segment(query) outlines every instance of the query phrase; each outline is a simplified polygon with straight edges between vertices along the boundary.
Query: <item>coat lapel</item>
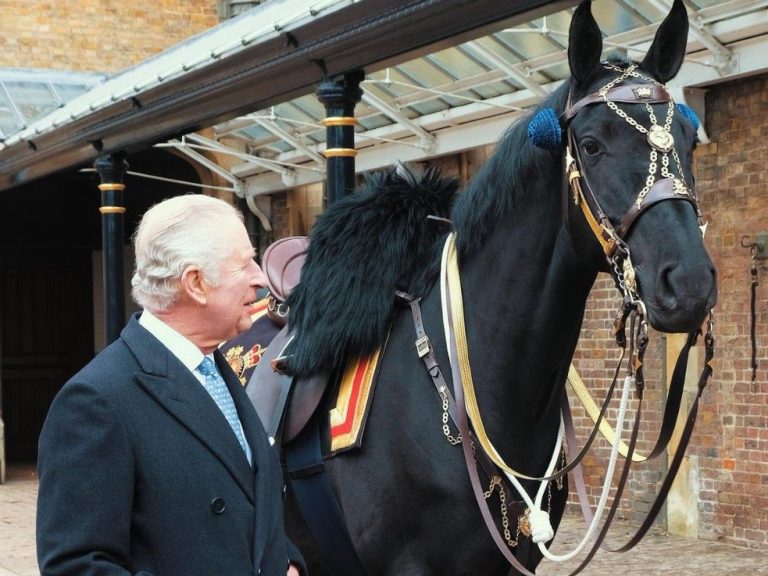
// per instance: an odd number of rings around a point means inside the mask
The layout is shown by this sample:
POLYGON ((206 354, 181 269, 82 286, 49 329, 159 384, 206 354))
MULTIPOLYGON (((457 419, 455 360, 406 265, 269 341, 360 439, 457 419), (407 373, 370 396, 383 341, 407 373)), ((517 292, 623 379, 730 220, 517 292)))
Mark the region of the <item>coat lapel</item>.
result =
MULTIPOLYGON (((273 479, 269 478, 270 470, 270 457, 275 459, 273 466, 279 470, 276 453, 272 448, 265 448, 268 443, 267 434, 244 388, 222 354, 217 350, 214 354, 220 372, 224 378, 233 399, 244 430, 246 441, 251 445, 254 472, 253 485, 259 505, 259 513, 254 517, 255 528, 254 532, 257 539, 270 532, 270 524, 273 520, 273 507, 276 503, 273 479)), ((256 569, 262 564, 264 550, 263 546, 255 545, 253 562, 256 569)))
POLYGON ((141 368, 134 375, 135 381, 167 411, 183 425, 222 463, 251 501, 254 502, 254 478, 253 471, 246 458, 224 415, 192 373, 164 346, 151 334, 140 325, 135 316, 122 332, 121 337, 134 355, 141 368))

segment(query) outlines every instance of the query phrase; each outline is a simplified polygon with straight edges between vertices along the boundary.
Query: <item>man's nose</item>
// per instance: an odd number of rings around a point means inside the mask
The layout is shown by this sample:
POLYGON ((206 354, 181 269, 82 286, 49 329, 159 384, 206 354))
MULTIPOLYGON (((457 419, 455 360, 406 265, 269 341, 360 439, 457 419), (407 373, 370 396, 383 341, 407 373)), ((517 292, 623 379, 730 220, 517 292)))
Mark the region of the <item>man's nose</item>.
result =
POLYGON ((260 266, 253 260, 253 265, 254 269, 252 275, 251 284, 262 288, 267 287, 267 278, 260 266))

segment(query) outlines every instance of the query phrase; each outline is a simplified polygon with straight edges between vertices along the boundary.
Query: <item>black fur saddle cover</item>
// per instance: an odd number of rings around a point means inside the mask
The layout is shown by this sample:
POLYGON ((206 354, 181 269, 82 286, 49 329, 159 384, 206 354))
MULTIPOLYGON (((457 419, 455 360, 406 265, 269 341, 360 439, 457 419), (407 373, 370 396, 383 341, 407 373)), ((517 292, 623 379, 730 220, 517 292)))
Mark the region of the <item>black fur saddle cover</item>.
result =
POLYGON ((384 343, 394 312, 395 291, 399 289, 414 295, 423 295, 436 277, 439 265, 439 240, 448 232, 446 226, 426 217, 430 215, 448 217, 458 186, 456 179, 442 177, 433 169, 417 174, 401 167, 369 176, 360 190, 330 207, 318 220, 310 236, 310 243, 299 284, 289 297, 290 326, 295 335, 286 366, 287 371, 301 378, 320 371, 329 373, 348 359, 370 354, 384 343))

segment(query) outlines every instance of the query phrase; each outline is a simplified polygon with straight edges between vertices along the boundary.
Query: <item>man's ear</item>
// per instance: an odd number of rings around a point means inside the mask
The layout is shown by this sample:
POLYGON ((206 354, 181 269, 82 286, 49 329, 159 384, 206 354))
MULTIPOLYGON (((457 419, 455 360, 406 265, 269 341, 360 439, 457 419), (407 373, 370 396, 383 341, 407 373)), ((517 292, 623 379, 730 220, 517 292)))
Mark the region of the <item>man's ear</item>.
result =
POLYGON ((207 295, 209 287, 205 280, 202 270, 193 266, 188 266, 183 272, 180 280, 182 292, 197 303, 202 304, 207 303, 207 295))

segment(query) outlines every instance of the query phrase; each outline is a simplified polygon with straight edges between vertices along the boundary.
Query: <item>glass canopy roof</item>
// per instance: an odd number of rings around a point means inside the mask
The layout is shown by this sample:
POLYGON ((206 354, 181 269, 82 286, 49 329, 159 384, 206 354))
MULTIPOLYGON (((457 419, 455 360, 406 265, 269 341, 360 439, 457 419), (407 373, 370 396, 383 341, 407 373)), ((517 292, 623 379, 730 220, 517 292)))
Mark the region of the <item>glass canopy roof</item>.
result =
POLYGON ((79 95, 89 91, 92 87, 105 79, 105 75, 97 74, 69 73, 45 70, 0 69, 0 141, 24 129, 79 95))
MULTIPOLYGON (((573 9, 569 8, 385 69, 371 68, 362 83, 363 98, 354 111, 359 123, 355 129, 358 169, 367 170, 399 160, 418 160, 493 143, 510 122, 551 93, 567 76, 567 34, 573 9)), ((87 115, 146 86, 157 86, 170 77, 236 47, 245 46, 258 31, 253 31, 248 15, 273 4, 269 2, 114 77, 35 70, 0 69, 0 150, 87 115), (236 26, 238 20, 249 25, 246 31, 236 26), (224 35, 228 45, 215 48, 224 35), (230 38, 232 29, 246 36, 230 38)), ((309 94, 215 125, 212 130, 156 145, 174 148, 222 176, 240 193, 252 196, 324 179, 325 128, 320 124, 326 112, 314 94, 309 94), (220 156, 229 154, 235 159, 221 163, 220 156)), ((768 0, 686 0, 690 25, 687 58, 679 75, 668 84, 676 100, 692 93, 691 87, 768 70, 768 0)), ((593 0, 592 11, 603 33, 605 51, 618 50, 638 59, 644 55, 660 23, 670 9, 671 0, 593 0)), ((305 5, 311 0, 286 0, 274 3, 274 18, 305 5)), ((274 32, 261 17, 262 28, 274 32)))
MULTIPOLYGON (((459 124, 503 114, 517 113, 536 104, 558 86, 569 73, 567 62, 567 34, 572 12, 571 8, 414 60, 368 74, 362 84, 365 95, 354 111, 359 123, 356 129, 356 147, 360 150, 385 143, 430 148, 429 140, 442 126, 459 124), (447 119, 442 125, 434 120, 441 115, 447 119), (465 118, 460 111, 471 109, 473 113, 465 118)), ((187 146, 226 154, 229 147, 244 162, 231 170, 236 177, 253 179, 270 171, 270 162, 274 162, 274 171, 323 170, 321 153, 325 143, 325 129, 320 123, 326 112, 316 97, 311 94, 214 126, 215 142, 192 144, 187 140, 177 143, 180 150, 187 146)), ((727 46, 730 42, 754 36, 754 30, 745 31, 741 38, 735 28, 757 16, 763 23, 761 33, 768 40, 768 20, 765 0, 686 0, 691 28, 689 35, 689 61, 696 66, 692 74, 706 80, 734 73, 734 56, 727 46)), ((641 58, 645 52, 659 24, 669 11, 671 0, 594 0, 592 10, 603 33, 605 51, 618 50, 631 57, 641 58)), ((684 86, 695 82, 689 76, 678 85, 684 86)), ((268 193, 269 189, 256 189, 256 193, 268 193)))

